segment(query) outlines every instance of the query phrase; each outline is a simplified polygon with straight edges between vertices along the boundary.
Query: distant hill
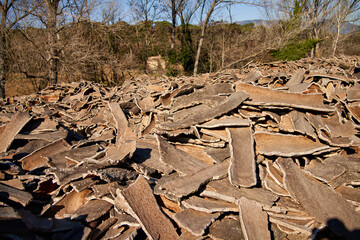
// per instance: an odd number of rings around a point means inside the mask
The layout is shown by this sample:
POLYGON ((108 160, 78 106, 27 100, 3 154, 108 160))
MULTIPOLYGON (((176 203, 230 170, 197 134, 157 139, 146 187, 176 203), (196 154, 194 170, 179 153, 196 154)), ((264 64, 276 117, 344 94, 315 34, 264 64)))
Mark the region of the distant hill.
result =
POLYGON ((269 26, 271 21, 262 19, 255 19, 253 20, 249 20, 237 21, 234 23, 241 25, 249 24, 252 23, 256 26, 269 26))
MULTIPOLYGON (((261 19, 256 19, 252 20, 249 20, 237 21, 234 23, 241 25, 249 24, 252 23, 256 26, 269 26, 271 22, 272 21, 261 19)), ((343 28, 341 32, 342 34, 346 34, 353 31, 360 31, 360 26, 349 22, 346 22, 343 27, 343 28)), ((333 28, 335 33, 335 25, 333 28)))

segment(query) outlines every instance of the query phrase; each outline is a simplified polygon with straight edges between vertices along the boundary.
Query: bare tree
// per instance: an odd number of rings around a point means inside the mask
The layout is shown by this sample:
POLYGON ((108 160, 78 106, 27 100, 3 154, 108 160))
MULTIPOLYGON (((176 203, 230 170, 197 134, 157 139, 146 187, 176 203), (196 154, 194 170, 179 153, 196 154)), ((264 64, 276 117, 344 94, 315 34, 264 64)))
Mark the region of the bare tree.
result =
POLYGON ((335 29, 335 35, 333 41, 333 45, 332 54, 335 55, 338 48, 338 45, 341 38, 342 31, 344 30, 344 26, 346 22, 346 21, 353 22, 359 20, 360 0, 338 0, 336 6, 335 10, 333 12, 333 21, 335 29))
POLYGON ((163 0, 163 1, 165 5, 169 10, 170 15, 171 19, 172 28, 171 29, 171 50, 173 50, 175 46, 175 32, 177 20, 177 17, 179 13, 183 7, 186 1, 187 0, 163 0))
POLYGON ((33 6, 29 8, 27 5, 27 1, 17 0, 0 0, 0 13, 1 17, 0 26, 0 98, 5 98, 5 89, 6 77, 7 73, 6 70, 7 66, 6 57, 7 35, 8 31, 10 31, 17 23, 29 15, 32 11, 38 7, 38 4, 33 6))
POLYGON ((159 15, 161 12, 160 0, 129 0, 129 2, 128 3, 137 21, 143 21, 147 22, 150 21, 154 21, 160 17, 159 15))
POLYGON ((198 71, 198 66, 200 58, 201 50, 203 43, 206 29, 212 15, 216 9, 224 6, 229 3, 236 4, 248 4, 257 5, 259 4, 255 2, 257 1, 237 1, 217 0, 213 0, 209 2, 208 0, 203 0, 201 8, 201 19, 204 12, 206 8, 207 8, 207 12, 206 12, 204 21, 201 21, 201 32, 196 55, 194 67, 194 75, 197 75, 198 71))

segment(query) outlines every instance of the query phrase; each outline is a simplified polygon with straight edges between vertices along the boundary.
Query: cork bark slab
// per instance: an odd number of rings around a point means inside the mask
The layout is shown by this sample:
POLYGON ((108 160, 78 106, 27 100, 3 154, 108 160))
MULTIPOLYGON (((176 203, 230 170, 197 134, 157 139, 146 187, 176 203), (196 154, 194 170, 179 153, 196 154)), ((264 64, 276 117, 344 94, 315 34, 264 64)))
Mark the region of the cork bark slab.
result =
POLYGON ((189 231, 193 234, 197 236, 199 236, 203 235, 208 226, 220 216, 220 213, 211 213, 213 214, 201 212, 191 209, 186 209, 174 215, 174 220, 182 227, 189 231))
POLYGON ((285 174, 284 179, 285 188, 289 192, 291 196, 303 206, 307 212, 317 220, 327 225, 337 234, 350 237, 349 233, 356 229, 360 229, 360 214, 355 211, 354 207, 349 204, 343 197, 332 189, 318 182, 313 181, 306 178, 297 165, 290 159, 282 159, 278 162, 285 174), (335 223, 336 221, 340 221, 346 229, 335 223))
POLYGON ((220 116, 238 107, 244 100, 248 98, 248 95, 243 92, 239 91, 239 92, 232 93, 230 96, 223 101, 217 105, 209 109, 206 113, 202 112, 197 113, 181 121, 170 123, 165 123, 160 126, 162 129, 167 130, 172 130, 189 127, 193 125, 199 124, 220 116))
POLYGON ((245 197, 249 199, 254 200, 266 206, 272 206, 277 199, 279 199, 277 195, 267 190, 260 188, 239 188, 235 187, 231 184, 227 178, 225 179, 213 181, 207 184, 207 189, 203 191, 200 195, 205 197, 209 197, 226 201, 231 202, 237 204, 241 197, 245 197))
POLYGON ((15 137, 25 125, 25 124, 31 120, 31 117, 28 112, 17 112, 12 118, 10 122, 6 124, 5 128, 0 132, 0 140, 1 138, 0 145, 0 152, 4 152, 9 148, 15 137))
POLYGON ((31 194, 25 191, 12 187, 2 183, 0 183, 0 199, 9 199, 16 202, 20 203, 21 205, 25 206, 31 202, 33 198, 31 194))
POLYGON ((260 239, 269 240, 271 239, 270 232, 268 229, 268 217, 266 213, 262 210, 262 206, 258 202, 242 197, 239 202, 240 216, 240 221, 244 237, 249 240, 254 239, 260 239))
POLYGON ((250 85, 241 83, 238 83, 236 86, 237 91, 243 91, 251 96, 248 98, 252 101, 247 101, 248 104, 260 105, 265 106, 290 107, 302 109, 307 110, 312 110, 322 112, 333 112, 333 109, 323 104, 323 96, 320 94, 307 94, 309 95, 294 93, 290 93, 269 89, 250 85))
POLYGON ((49 156, 57 154, 61 152, 64 152, 70 149, 70 145, 63 139, 59 140, 49 144, 42 148, 38 149, 29 155, 25 157, 20 160, 22 163, 22 168, 25 170, 30 171, 36 168, 49 165, 48 164, 48 160, 49 159, 44 156, 49 156))
POLYGON ((252 131, 250 127, 245 127, 243 128, 227 128, 227 132, 230 139, 230 154, 231 154, 229 170, 229 179, 231 183, 235 186, 240 187, 251 187, 257 184, 256 170, 254 148, 254 141, 252 135, 252 131))
POLYGON ((229 161, 223 161, 225 162, 218 163, 194 173, 194 174, 176 178, 168 181, 161 185, 161 188, 164 189, 167 193, 179 198, 183 197, 195 192, 203 185, 209 181, 213 179, 217 179, 221 178, 227 174, 227 170, 229 165, 229 161))
POLYGON ((178 235, 175 229, 170 221, 164 215, 161 211, 158 205, 150 187, 146 181, 142 176, 139 176, 137 180, 127 188, 120 192, 125 200, 132 214, 138 221, 147 235, 151 239, 177 239, 178 235))
POLYGON ((192 157, 188 154, 172 145, 160 136, 156 135, 156 138, 158 143, 158 147, 160 155, 160 161, 166 165, 174 169, 182 175, 186 175, 195 173, 208 166, 208 165, 192 157))
POLYGON ((256 143, 256 152, 262 154, 269 156, 280 156, 289 157, 307 155, 316 153, 316 152, 329 149, 330 147, 317 141, 316 142, 306 137, 294 135, 276 134, 264 132, 258 132, 254 134, 254 138, 256 143))
POLYGON ((183 201, 182 200, 182 204, 187 208, 190 208, 195 210, 204 212, 208 213, 219 212, 236 212, 238 211, 238 207, 234 204, 222 201, 212 199, 208 199, 202 198, 195 196, 191 196, 190 198, 183 201))

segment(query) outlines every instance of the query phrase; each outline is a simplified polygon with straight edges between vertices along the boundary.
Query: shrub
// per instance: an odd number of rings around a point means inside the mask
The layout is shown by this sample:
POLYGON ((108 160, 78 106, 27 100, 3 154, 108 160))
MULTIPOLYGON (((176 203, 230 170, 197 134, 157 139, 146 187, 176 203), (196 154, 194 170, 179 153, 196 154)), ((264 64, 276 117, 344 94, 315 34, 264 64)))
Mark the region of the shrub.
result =
POLYGON ((312 48, 314 48, 317 43, 322 41, 323 40, 313 39, 306 39, 304 40, 292 41, 281 48, 277 50, 272 51, 271 54, 275 59, 289 61, 296 60, 300 59, 304 57, 310 52, 312 48))

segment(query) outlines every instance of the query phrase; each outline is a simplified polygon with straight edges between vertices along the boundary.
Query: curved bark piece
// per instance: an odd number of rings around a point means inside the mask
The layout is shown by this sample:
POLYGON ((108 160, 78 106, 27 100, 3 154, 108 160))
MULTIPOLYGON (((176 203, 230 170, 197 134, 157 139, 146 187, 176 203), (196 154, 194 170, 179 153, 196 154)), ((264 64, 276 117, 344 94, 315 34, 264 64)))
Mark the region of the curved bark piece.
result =
POLYGON ((312 110, 322 112, 332 112, 335 110, 323 104, 324 97, 320 94, 305 94, 291 93, 269 89, 261 87, 258 87, 247 84, 237 83, 236 87, 237 91, 242 91, 250 95, 250 100, 252 101, 247 101, 247 103, 253 105, 285 107, 291 107, 308 110, 312 110))
POLYGON ((6 152, 7 150, 10 146, 14 139, 15 135, 19 133, 20 131, 31 118, 32 118, 27 111, 25 112, 17 112, 12 118, 10 122, 6 125, 4 130, 0 132, 0 140, 1 138, 0 145, 0 152, 6 152))
POLYGON ((120 192, 124 198, 132 216, 136 218, 141 225, 144 231, 150 239, 178 239, 178 235, 174 227, 170 221, 161 211, 157 203, 152 191, 146 180, 140 175, 137 180, 127 188, 120 192))
POLYGON ((165 130, 173 130, 182 128, 186 128, 194 125, 199 124, 220 116, 238 107, 242 102, 248 98, 248 95, 241 91, 233 93, 230 96, 223 101, 217 105, 209 109, 206 113, 202 112, 199 112, 183 120, 177 122, 167 123, 160 125, 161 128, 165 130))
POLYGON ((351 232, 360 228, 360 214, 355 211, 354 207, 341 196, 332 189, 318 182, 313 181, 309 179, 303 174, 298 166, 290 159, 280 159, 278 163, 284 171, 284 181, 285 187, 292 197, 302 205, 307 212, 317 220, 327 225, 336 234, 347 237, 349 239, 355 239, 351 232))
POLYGON ((242 197, 239 202, 240 216, 240 221, 244 236, 246 240, 257 239, 270 240, 271 238, 270 232, 268 229, 268 217, 266 213, 262 210, 262 206, 258 202, 242 197))

